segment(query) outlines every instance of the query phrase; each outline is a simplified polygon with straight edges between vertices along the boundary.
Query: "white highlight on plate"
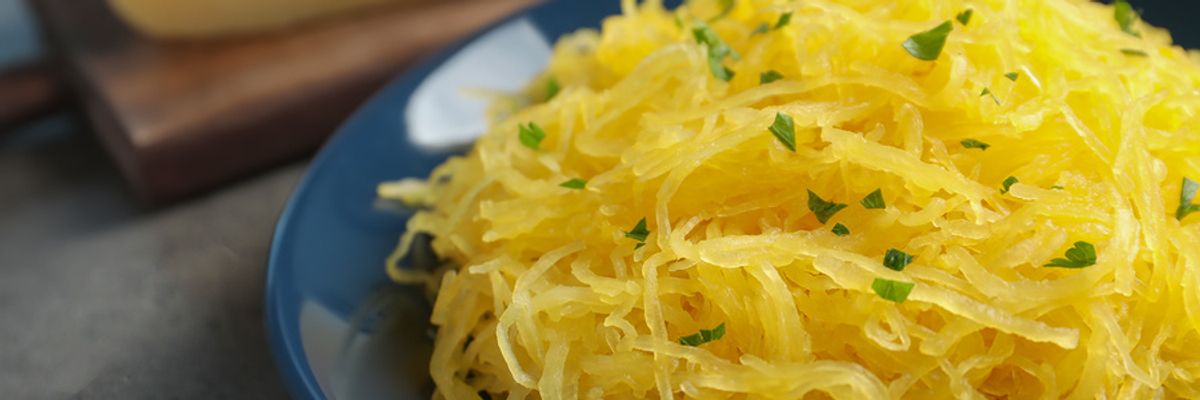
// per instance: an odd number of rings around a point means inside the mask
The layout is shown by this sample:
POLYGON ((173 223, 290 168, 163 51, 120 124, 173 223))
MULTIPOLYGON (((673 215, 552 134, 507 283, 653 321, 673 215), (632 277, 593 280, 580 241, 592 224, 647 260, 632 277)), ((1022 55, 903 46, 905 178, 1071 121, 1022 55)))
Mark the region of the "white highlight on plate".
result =
POLYGON ((349 323, 345 321, 334 312, 320 304, 306 299, 300 307, 299 320, 299 328, 301 344, 311 372, 316 379, 323 393, 327 395, 331 393, 331 383, 341 346, 350 327, 349 323))
POLYGON ((551 44, 527 17, 512 21, 473 41, 437 68, 418 86, 405 109, 406 123, 410 140, 420 147, 442 149, 469 144, 487 129, 485 115, 487 99, 466 93, 471 89, 479 89, 512 92, 518 91, 545 68, 551 54, 551 44))

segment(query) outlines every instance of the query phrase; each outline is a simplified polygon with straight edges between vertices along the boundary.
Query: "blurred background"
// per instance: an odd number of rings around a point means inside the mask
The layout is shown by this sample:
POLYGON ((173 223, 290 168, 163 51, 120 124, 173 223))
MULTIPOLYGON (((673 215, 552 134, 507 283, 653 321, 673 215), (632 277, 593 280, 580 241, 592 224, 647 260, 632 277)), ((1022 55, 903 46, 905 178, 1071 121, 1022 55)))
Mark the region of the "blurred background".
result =
POLYGON ((96 398, 101 399, 272 399, 286 397, 265 339, 262 302, 267 249, 277 215, 315 150, 355 108, 381 86, 435 51, 534 2, 525 0, 0 0, 0 399, 96 398))
MULTIPOLYGON (((0 398, 29 399, 86 398, 148 399, 283 398, 285 394, 268 353, 263 327, 262 294, 267 250, 276 217, 311 156, 344 119, 373 92, 424 57, 486 25, 537 1, 525 0, 0 0, 0 398)), ((1200 47, 1200 25, 1190 20, 1197 7, 1192 1, 1134 0, 1148 22, 1171 28, 1179 45, 1200 47)))

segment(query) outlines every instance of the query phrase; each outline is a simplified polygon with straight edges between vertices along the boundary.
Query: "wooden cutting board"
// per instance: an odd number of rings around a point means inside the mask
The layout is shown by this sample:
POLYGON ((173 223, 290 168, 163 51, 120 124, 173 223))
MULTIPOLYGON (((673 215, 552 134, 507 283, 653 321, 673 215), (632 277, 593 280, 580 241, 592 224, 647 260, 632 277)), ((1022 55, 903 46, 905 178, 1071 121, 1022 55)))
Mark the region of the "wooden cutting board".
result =
POLYGON ((48 66, 38 63, 33 63, 0 70, 0 136, 28 121, 50 113, 59 107, 63 96, 60 82, 48 66))
POLYGON ((277 33, 204 42, 161 42, 142 37, 121 23, 101 0, 32 0, 33 5, 69 86, 76 92, 93 127, 137 192, 149 202, 169 201, 204 190, 248 173, 310 153, 370 94, 415 61, 485 25, 530 4, 535 0, 478 0, 432 1, 418 5, 378 8, 277 33))

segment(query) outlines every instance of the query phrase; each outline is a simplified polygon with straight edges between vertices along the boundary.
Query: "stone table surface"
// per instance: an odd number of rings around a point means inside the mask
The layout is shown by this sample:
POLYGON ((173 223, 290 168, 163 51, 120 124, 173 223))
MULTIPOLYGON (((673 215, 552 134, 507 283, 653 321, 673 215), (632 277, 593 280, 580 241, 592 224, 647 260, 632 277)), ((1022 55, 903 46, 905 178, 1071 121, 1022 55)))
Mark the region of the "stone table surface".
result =
POLYGON ((304 165, 296 164, 271 170, 186 202, 153 208, 139 205, 96 140, 69 117, 61 116, 17 132, 0 132, 0 399, 94 399, 273 399, 287 396, 267 348, 263 318, 264 272, 274 223, 286 199, 303 172, 304 165))

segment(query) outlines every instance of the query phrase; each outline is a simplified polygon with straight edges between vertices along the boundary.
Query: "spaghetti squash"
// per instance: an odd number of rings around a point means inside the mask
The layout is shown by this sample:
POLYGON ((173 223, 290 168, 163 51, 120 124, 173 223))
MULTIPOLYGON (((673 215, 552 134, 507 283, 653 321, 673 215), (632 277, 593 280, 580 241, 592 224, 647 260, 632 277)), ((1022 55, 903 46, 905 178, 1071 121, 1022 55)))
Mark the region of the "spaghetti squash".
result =
POLYGON ((628 1, 597 30, 582 30, 558 40, 548 68, 528 89, 526 105, 499 116, 466 156, 450 158, 426 180, 382 184, 384 196, 423 203, 386 267, 397 281, 426 283, 436 297, 431 317, 437 331, 430 369, 438 398, 583 399, 664 398, 1014 399, 1200 398, 1200 215, 1192 215, 1200 170, 1200 70, 1197 55, 1172 45, 1168 32, 1145 24, 1129 4, 1104 5, 1081 0, 783 0, 691 1, 672 11, 655 0, 628 1), (427 234, 444 267, 418 272, 399 264, 416 236, 427 234))

